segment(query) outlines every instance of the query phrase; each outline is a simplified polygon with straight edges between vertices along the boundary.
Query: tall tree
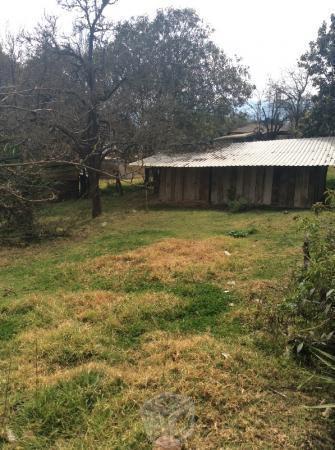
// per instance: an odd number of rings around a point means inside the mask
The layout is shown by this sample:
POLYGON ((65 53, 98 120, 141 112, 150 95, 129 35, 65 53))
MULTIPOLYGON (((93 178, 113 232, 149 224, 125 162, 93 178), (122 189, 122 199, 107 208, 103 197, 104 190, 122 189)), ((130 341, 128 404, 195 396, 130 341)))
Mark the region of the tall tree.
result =
POLYGON ((96 217, 101 214, 101 203, 99 185, 99 171, 106 145, 105 128, 101 116, 101 109, 117 89, 122 79, 118 80, 111 84, 106 72, 104 47, 106 43, 106 38, 111 26, 105 15, 108 6, 115 4, 118 0, 58 0, 59 5, 69 12, 73 11, 77 13, 72 35, 59 43, 54 39, 52 43, 58 54, 63 55, 71 68, 71 85, 72 96, 77 98, 76 104, 80 109, 75 110, 77 122, 70 128, 65 124, 61 124, 56 121, 56 126, 72 140, 82 161, 89 166, 88 170, 90 194, 92 201, 92 217, 96 217))
POLYGON ((224 133, 227 123, 237 108, 243 104, 252 92, 247 70, 239 61, 228 58, 222 50, 217 47, 211 39, 212 31, 192 9, 169 9, 158 11, 154 18, 138 17, 118 24, 115 29, 115 37, 109 48, 115 73, 127 73, 127 80, 116 95, 116 101, 111 106, 111 116, 114 121, 114 127, 124 133, 127 140, 134 140, 142 145, 147 152, 170 147, 175 144, 187 144, 209 139, 224 133))
POLYGON ((302 67, 298 67, 286 71, 282 78, 278 84, 278 88, 283 97, 284 103, 284 108, 285 108, 292 133, 297 136, 301 133, 301 127, 302 121, 307 111, 309 110, 311 102, 311 89, 310 76, 307 70, 302 67))
POLYGON ((264 139, 276 139, 287 120, 287 113, 285 99, 279 84, 269 78, 266 87, 263 91, 258 93, 258 98, 256 103, 251 105, 254 112, 255 119, 258 125, 258 135, 264 139))
POLYGON ((88 167, 89 188, 92 201, 92 218, 101 215, 101 203, 99 185, 99 172, 105 152, 111 145, 111 136, 108 123, 103 118, 104 105, 111 98, 124 79, 112 80, 107 69, 105 46, 112 26, 105 14, 108 7, 115 4, 118 0, 58 0, 58 4, 67 11, 75 14, 72 34, 60 37, 57 28, 57 20, 49 16, 45 23, 37 27, 34 34, 27 37, 27 42, 31 44, 31 51, 26 66, 26 71, 32 75, 28 84, 35 83, 34 91, 37 108, 45 111, 45 127, 62 141, 63 146, 70 148, 72 154, 76 154, 79 161, 88 167))
POLYGON ((313 85, 317 92, 312 99, 312 108, 308 113, 304 125, 304 134, 308 136, 324 136, 335 135, 335 14, 331 15, 329 26, 325 21, 321 26, 316 40, 310 43, 309 51, 304 54, 301 58, 301 65, 306 68, 312 80, 313 85))

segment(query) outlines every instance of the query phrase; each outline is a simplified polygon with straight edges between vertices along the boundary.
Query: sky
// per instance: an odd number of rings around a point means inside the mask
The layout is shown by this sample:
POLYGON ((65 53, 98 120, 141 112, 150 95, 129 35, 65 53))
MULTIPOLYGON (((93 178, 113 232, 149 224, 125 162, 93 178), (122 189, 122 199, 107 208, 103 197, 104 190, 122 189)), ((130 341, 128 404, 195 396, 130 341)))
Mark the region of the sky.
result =
MULTIPOLYGON (((213 36, 214 41, 230 56, 236 55, 242 58, 242 62, 250 68, 251 80, 259 90, 263 89, 269 76, 276 80, 284 70, 293 66, 300 55, 308 49, 308 43, 316 38, 318 29, 324 20, 329 21, 331 13, 335 13, 335 0, 282 0, 278 2, 270 0, 120 0, 117 4, 109 8, 109 17, 116 21, 133 16, 147 14, 152 16, 157 9, 169 7, 190 7, 196 10, 199 14, 210 26, 216 30, 213 36)), ((0 24, 0 36, 6 29, 15 30, 22 28, 31 29, 42 17, 44 11, 62 16, 63 27, 69 26, 71 20, 67 13, 59 8, 56 0, 0 0, 1 9, 0 24)))

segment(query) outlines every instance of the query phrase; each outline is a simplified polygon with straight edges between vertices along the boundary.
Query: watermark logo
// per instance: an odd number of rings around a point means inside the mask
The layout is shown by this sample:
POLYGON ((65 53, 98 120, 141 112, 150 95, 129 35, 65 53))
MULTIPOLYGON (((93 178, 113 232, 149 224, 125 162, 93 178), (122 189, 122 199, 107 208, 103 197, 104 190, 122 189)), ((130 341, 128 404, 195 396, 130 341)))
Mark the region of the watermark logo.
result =
POLYGON ((142 406, 141 411, 142 418, 145 430, 149 439, 154 443, 154 449, 161 450, 159 449, 179 450, 188 437, 192 434, 194 426, 194 402, 189 398, 184 396, 171 393, 163 393, 148 401, 142 406))

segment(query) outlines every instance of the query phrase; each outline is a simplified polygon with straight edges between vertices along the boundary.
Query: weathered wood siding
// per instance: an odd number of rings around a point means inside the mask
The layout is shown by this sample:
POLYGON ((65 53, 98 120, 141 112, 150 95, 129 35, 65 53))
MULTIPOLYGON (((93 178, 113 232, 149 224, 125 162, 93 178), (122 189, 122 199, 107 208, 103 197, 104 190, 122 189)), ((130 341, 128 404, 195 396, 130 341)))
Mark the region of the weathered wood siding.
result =
POLYGON ((213 168, 213 179, 211 197, 211 201, 214 205, 227 204, 229 201, 243 197, 249 201, 249 203, 256 205, 261 204, 271 204, 264 193, 266 192, 266 186, 272 181, 271 170, 267 171, 261 167, 232 167, 230 168, 213 168))
POLYGON ((159 198, 164 202, 199 204, 227 205, 231 200, 244 198, 252 205, 258 206, 263 205, 291 208, 308 208, 314 203, 322 200, 325 188, 327 168, 323 167, 229 167, 225 168, 161 168, 159 198))
POLYGON ((197 204, 208 204, 210 200, 209 196, 210 176, 210 168, 162 168, 160 172, 160 182, 159 197, 161 201, 166 202, 180 203, 197 204))
POLYGON ((323 167, 235 167, 230 168, 213 168, 213 178, 211 198, 212 205, 225 205, 231 200, 238 199, 242 197, 246 199, 252 206, 265 205, 279 207, 294 208, 304 208, 309 207, 314 203, 322 200, 325 189, 326 177, 327 168, 323 167))

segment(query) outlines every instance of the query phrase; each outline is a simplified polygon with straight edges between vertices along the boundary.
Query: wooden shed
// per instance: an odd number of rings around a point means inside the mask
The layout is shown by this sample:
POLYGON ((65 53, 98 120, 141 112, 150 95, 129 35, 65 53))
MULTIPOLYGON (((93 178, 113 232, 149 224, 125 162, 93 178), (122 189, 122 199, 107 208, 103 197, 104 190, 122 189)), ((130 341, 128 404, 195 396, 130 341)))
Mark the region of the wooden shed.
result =
POLYGON ((210 148, 202 152, 192 152, 180 154, 158 154, 143 160, 141 164, 155 175, 159 189, 159 199, 165 203, 211 205, 227 205, 230 201, 243 199, 253 206, 269 206, 289 208, 306 208, 318 201, 322 201, 326 185, 327 167, 335 165, 335 137, 325 138, 291 139, 235 143, 210 148))

